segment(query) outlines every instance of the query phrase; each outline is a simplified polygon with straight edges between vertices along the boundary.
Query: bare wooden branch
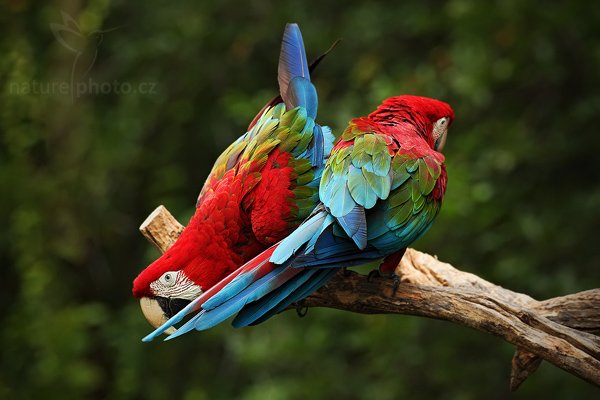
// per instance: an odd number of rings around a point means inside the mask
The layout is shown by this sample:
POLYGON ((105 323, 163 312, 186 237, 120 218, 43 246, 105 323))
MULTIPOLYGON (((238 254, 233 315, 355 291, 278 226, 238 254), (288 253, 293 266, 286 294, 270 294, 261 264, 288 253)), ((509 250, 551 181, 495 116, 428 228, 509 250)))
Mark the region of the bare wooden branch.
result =
POLYGON ((180 224, 164 206, 160 205, 153 211, 139 227, 140 232, 162 253, 164 252, 173 245, 185 227, 180 224))
MULTIPOLYGON (((600 331, 600 288, 538 302, 527 295, 511 291, 489 282, 473 274, 461 271, 427 254, 409 248, 395 271, 401 278, 401 284, 394 294, 392 279, 381 278, 369 279, 355 272, 339 273, 323 288, 307 298, 303 303, 309 307, 326 307, 359 313, 372 314, 390 313, 416 315, 449 321, 498 336, 517 347, 512 363, 511 389, 516 389, 529 375, 535 371, 543 359, 595 385, 600 387, 600 338, 592 334, 600 331)), ((172 245, 184 227, 161 205, 146 220, 139 229, 159 250, 164 251, 172 245)))

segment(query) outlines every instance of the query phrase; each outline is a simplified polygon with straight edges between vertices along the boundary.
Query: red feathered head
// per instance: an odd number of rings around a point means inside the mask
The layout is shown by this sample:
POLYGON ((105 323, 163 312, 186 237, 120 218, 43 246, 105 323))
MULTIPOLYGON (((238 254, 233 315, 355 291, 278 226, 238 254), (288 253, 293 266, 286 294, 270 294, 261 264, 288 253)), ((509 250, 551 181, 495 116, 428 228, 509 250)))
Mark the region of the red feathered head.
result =
POLYGON ((388 98, 372 113, 368 116, 371 120, 376 121, 379 125, 391 127, 391 129, 404 123, 409 123, 418 129, 419 134, 424 138, 431 147, 437 151, 441 151, 445 145, 448 128, 454 120, 454 112, 450 106, 446 103, 438 100, 424 97, 408 95, 402 95, 388 98))

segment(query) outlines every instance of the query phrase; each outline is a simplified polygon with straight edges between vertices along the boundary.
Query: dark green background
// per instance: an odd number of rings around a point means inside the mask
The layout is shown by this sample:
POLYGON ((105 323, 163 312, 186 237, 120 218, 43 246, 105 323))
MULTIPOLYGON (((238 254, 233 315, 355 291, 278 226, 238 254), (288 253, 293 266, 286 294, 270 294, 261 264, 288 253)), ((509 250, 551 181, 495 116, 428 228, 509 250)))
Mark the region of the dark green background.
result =
POLYGON ((276 70, 281 34, 287 21, 300 23, 310 57, 321 53, 337 38, 345 39, 320 66, 314 78, 320 97, 319 120, 339 133, 351 117, 367 114, 386 96, 408 93, 435 97, 449 102, 457 112, 446 149, 449 183, 445 205, 432 231, 414 246, 508 288, 542 299, 596 287, 600 284, 597 252, 600 226, 600 7, 593 1, 547 2, 529 0, 483 1, 239 1, 65 1, 41 6, 27 0, 5 0, 0 13, 0 283, 0 398, 179 399, 398 399, 593 398, 598 389, 546 363, 515 395, 507 392, 512 347, 496 338, 447 323, 405 316, 365 316, 314 308, 301 320, 292 311, 251 329, 235 330, 227 324, 166 343, 141 344, 140 339, 150 330, 130 292, 132 278, 158 255, 136 230, 143 219, 159 204, 164 204, 183 222, 191 215, 197 194, 216 156, 243 131, 262 104, 276 93, 276 70), (155 85, 152 93, 91 93, 75 98, 50 84, 69 84, 75 54, 54 37, 50 23, 62 24, 61 10, 76 18, 84 35, 107 28, 98 47, 95 35, 78 43, 85 54, 75 69, 76 83, 91 63, 85 82, 155 85))

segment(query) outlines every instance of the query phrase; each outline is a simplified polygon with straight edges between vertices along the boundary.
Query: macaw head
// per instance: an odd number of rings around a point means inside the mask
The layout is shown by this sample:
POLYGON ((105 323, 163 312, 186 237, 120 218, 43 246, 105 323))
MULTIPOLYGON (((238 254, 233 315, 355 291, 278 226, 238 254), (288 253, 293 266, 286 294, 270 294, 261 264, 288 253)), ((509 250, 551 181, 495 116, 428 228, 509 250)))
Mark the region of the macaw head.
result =
POLYGON ((227 265, 226 257, 220 260, 212 260, 206 257, 204 236, 190 230, 189 225, 174 245, 139 274, 133 282, 133 295, 140 300, 140 304, 144 315, 150 324, 157 328, 182 309, 191 301, 198 297, 202 292, 216 283, 222 276, 216 272, 224 270, 215 266, 227 265))
POLYGON ((446 103, 438 100, 424 97, 408 95, 402 95, 388 98, 372 113, 368 117, 381 125, 394 127, 403 124, 408 123, 416 127, 419 133, 433 149, 439 152, 443 150, 446 140, 448 129, 454 119, 454 112, 450 106, 446 103))

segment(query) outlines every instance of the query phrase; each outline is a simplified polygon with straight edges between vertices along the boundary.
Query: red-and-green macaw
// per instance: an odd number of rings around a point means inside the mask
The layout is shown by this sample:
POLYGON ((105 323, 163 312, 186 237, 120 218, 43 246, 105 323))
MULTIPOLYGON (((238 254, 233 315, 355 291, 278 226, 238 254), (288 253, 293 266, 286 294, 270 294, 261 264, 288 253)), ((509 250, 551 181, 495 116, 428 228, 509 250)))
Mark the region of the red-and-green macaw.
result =
POLYGON ((301 300, 325 284, 337 269, 379 261, 381 273, 392 274, 405 249, 429 229, 440 209, 447 181, 444 157, 441 153, 454 115, 449 105, 440 101, 416 96, 400 96, 387 99, 373 112, 366 117, 353 119, 335 145, 328 159, 320 181, 319 192, 320 201, 311 214, 296 230, 280 242, 239 268, 188 305, 161 327, 143 339, 151 340, 180 321, 191 312, 200 311, 166 339, 171 339, 194 329, 201 330, 207 329, 236 314, 233 325, 239 327, 260 323, 294 303, 301 300))
POLYGON ((288 24, 284 33, 278 70, 280 95, 268 103, 252 121, 247 132, 226 149, 216 162, 198 197, 195 213, 174 245, 138 275, 133 284, 133 296, 139 298, 144 315, 154 327, 158 327, 193 300, 197 298, 240 266, 290 234, 311 212, 318 203, 318 183, 324 167, 325 157, 330 153, 334 138, 329 128, 315 123, 318 102, 316 90, 310 80, 310 71, 300 30, 296 24, 288 24))

